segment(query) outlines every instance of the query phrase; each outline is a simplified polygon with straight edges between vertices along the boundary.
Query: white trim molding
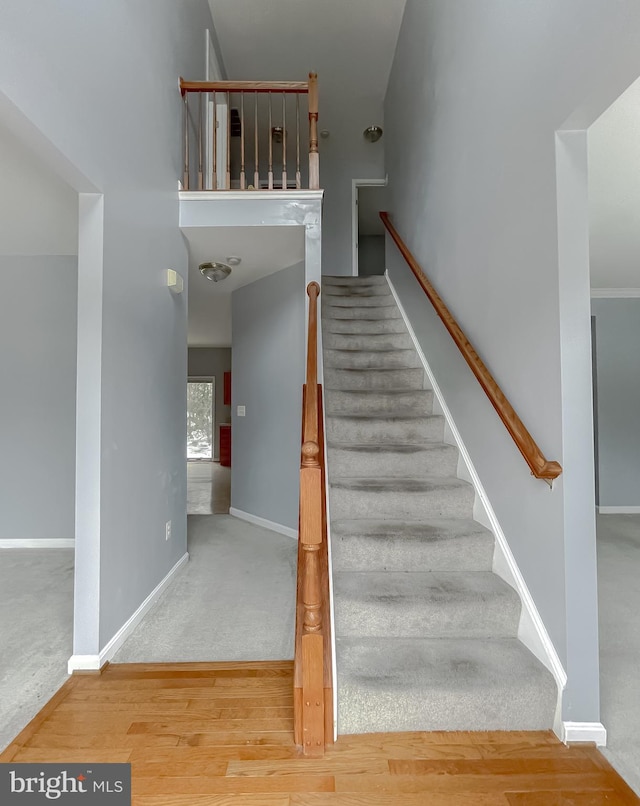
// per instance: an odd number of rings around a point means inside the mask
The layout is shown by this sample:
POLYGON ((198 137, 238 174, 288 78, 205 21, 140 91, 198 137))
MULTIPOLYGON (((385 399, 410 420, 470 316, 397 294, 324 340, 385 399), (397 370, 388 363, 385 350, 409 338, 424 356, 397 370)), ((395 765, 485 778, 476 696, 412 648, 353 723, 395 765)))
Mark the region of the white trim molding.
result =
POLYGON ((572 742, 584 742, 595 743, 598 747, 602 747, 606 746, 607 738, 607 731, 601 722, 576 722, 564 721, 562 724, 563 727, 561 739, 565 744, 572 742))
POLYGON ((111 659, 147 613, 153 606, 180 570, 189 561, 189 554, 185 553, 127 621, 116 633, 105 646, 98 655, 73 655, 68 662, 68 673, 71 674, 75 671, 98 671, 111 659))
POLYGON ((75 539, 71 538, 58 538, 28 539, 24 539, 0 539, 0 549, 25 548, 38 548, 42 549, 63 548, 75 548, 75 539))
POLYGON ((496 542, 493 565, 493 571, 504 579, 516 589, 522 602, 521 617, 517 636, 527 648, 537 657, 554 676, 558 687, 558 695, 560 700, 567 681, 567 675, 518 566, 491 503, 455 423, 442 393, 391 280, 385 271, 389 286, 412 340, 453 439, 460 453, 461 460, 468 474, 468 479, 474 487, 479 506, 474 506, 474 518, 480 522, 493 532, 496 542))
POLYGON ((591 288, 591 298, 640 298, 640 288, 591 288))
POLYGON ((640 506, 598 506, 597 510, 599 514, 640 514, 640 506))
POLYGON ((243 511, 232 507, 229 510, 229 514, 254 525, 262 527, 291 538, 298 541, 298 531, 292 528, 283 525, 243 511))

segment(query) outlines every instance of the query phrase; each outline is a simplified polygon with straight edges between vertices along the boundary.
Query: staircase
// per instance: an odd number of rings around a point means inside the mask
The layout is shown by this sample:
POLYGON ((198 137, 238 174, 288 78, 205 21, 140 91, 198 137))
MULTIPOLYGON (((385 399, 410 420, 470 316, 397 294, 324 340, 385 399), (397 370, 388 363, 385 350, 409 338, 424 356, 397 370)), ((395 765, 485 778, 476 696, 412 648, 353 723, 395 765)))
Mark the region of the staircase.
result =
POLYGON ((341 734, 419 730, 534 730, 551 728, 558 694, 553 677, 517 638, 521 604, 517 592, 492 572, 494 536, 472 518, 474 489, 456 476, 458 449, 444 442, 444 418, 433 413, 433 393, 425 387, 425 373, 385 277, 323 277, 322 289, 322 308, 327 455, 332 544, 338 697, 338 729, 341 734))

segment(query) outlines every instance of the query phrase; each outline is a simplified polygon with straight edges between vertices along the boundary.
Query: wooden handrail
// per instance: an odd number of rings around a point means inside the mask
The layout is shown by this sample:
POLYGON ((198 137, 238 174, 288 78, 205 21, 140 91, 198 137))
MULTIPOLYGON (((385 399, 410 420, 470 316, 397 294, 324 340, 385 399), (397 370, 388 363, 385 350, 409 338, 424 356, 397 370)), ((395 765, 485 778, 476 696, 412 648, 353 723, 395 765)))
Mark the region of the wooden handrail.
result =
POLYGON ((272 92, 305 94, 309 92, 309 82, 279 81, 187 81, 180 77, 180 88, 182 96, 188 92, 208 93, 213 92, 252 92, 265 93, 272 92))
POLYGON ((380 217, 393 240, 432 304, 436 312, 458 347, 462 355, 480 384, 531 470, 532 475, 550 484, 563 472, 559 462, 547 460, 491 374, 435 289, 428 279, 391 222, 387 212, 380 212, 380 217))
POLYGON ((294 726, 295 740, 307 756, 323 756, 325 745, 333 741, 333 726, 328 571, 324 460, 322 418, 322 390, 317 381, 317 301, 320 291, 319 285, 313 281, 307 288, 309 299, 309 315, 306 382, 303 388, 303 412, 300 480, 300 503, 295 645, 294 658, 294 726))

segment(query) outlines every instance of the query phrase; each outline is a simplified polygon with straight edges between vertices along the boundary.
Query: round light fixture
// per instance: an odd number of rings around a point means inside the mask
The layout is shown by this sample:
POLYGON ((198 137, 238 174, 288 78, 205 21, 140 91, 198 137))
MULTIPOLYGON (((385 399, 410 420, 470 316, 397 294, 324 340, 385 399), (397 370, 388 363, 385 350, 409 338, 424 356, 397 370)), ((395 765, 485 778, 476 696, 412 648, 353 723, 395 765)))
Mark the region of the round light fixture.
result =
POLYGON ((383 135, 383 131, 381 127, 376 125, 368 127, 364 130, 363 135, 365 139, 369 142, 374 143, 378 141, 383 135))
POLYGON ((239 265, 242 262, 240 257, 236 256, 227 256, 226 259, 226 263, 230 266, 234 267, 239 265))
POLYGON ((231 272, 231 267, 221 262, 204 262, 199 265, 199 269, 204 277, 214 282, 218 282, 228 277, 231 272))

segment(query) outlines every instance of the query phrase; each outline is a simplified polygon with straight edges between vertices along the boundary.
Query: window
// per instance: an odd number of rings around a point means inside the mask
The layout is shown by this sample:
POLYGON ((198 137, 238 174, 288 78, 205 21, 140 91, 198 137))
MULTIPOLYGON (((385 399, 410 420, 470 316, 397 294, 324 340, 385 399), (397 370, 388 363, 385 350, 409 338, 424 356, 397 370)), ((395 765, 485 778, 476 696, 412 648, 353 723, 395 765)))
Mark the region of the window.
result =
POLYGON ((187 460, 206 460, 211 461, 213 457, 214 433, 214 379, 189 379, 187 387, 187 460))

